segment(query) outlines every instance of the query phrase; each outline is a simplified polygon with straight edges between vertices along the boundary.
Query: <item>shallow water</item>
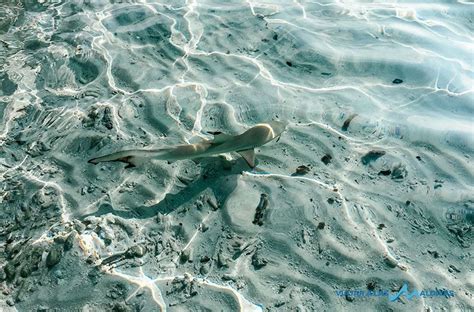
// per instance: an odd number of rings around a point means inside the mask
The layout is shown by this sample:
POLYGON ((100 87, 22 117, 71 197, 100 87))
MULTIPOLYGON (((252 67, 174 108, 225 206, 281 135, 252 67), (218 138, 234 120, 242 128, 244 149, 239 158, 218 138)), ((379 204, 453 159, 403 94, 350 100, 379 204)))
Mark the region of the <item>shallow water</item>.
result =
POLYGON ((92 310, 114 309, 152 311, 157 309, 182 310, 351 310, 473 310, 472 234, 474 201, 472 156, 474 150, 473 103, 473 4, 468 1, 407 2, 383 1, 376 3, 353 1, 168 1, 5 1, 0 6, 0 111, 1 251, 2 309, 30 310, 34 307, 92 310), (193 142, 213 131, 237 134, 256 124, 274 119, 291 122, 279 141, 257 148, 258 169, 252 170, 236 155, 203 159, 198 165, 188 160, 171 163, 154 160, 128 170, 121 163, 89 164, 87 159, 125 148, 158 147, 193 142), (395 294, 405 282, 413 289, 450 289, 456 296, 394 300, 336 295, 337 290, 387 290, 395 294), (254 221, 257 207, 266 207, 262 225, 254 221), (301 164, 307 166, 306 173, 294 173, 301 164))

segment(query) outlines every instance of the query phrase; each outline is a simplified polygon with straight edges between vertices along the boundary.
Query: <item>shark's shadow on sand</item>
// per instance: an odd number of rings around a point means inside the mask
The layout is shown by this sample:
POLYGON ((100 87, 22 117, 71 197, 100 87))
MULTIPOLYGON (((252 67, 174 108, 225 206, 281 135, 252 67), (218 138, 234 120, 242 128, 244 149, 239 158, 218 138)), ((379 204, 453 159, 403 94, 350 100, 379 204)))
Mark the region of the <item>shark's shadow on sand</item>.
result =
POLYGON ((145 206, 131 207, 129 211, 115 210, 110 203, 105 203, 101 204, 96 212, 82 216, 80 219, 84 219, 90 216, 98 217, 110 213, 116 216, 127 219, 133 218, 140 219, 146 219, 154 217, 159 213, 164 214, 169 214, 181 207, 193 207, 199 196, 205 193, 215 197, 217 205, 222 206, 230 194, 234 191, 237 186, 238 178, 243 171, 251 170, 245 161, 241 158, 229 161, 220 157, 207 157, 200 160, 199 164, 201 168, 198 178, 187 185, 181 190, 175 194, 168 193, 158 204, 150 206, 145 206))
POLYGON ((90 159, 88 163, 97 164, 103 162, 123 162, 127 164, 126 168, 131 168, 136 166, 144 160, 149 159, 173 161, 189 159, 201 159, 201 177, 176 194, 167 194, 161 202, 151 207, 137 207, 128 212, 118 212, 109 204, 101 205, 98 210, 91 216, 99 216, 111 212, 116 215, 126 218, 150 218, 158 213, 168 214, 180 207, 188 208, 187 203, 210 188, 218 204, 223 204, 225 200, 235 188, 237 184, 237 174, 249 168, 238 161, 230 163, 222 158, 217 163, 215 158, 208 157, 233 152, 240 154, 250 168, 256 168, 255 148, 279 138, 286 129, 289 122, 273 120, 266 123, 258 124, 237 135, 231 135, 220 132, 207 132, 213 135, 213 140, 204 139, 196 143, 184 144, 156 149, 134 149, 124 150, 90 159))

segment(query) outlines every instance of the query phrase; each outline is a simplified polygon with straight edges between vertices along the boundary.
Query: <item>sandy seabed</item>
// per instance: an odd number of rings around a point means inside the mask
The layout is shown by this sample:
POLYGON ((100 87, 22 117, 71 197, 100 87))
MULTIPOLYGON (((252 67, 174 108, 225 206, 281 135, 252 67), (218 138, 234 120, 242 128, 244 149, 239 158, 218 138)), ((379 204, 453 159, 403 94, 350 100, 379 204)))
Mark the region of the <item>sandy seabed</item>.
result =
POLYGON ((473 2, 435 1, 421 3, 338 1, 101 1, 3 0, 0 7, 0 311, 474 311, 473 234, 474 212, 473 46, 473 2), (207 130, 235 134, 273 118, 290 122, 280 140, 257 148, 258 167, 252 171, 237 154, 173 162, 151 160, 132 169, 121 163, 88 164, 90 158, 126 148, 162 147, 209 138, 207 130), (452 290, 455 296, 408 296, 413 290, 452 290), (392 302, 388 296, 360 296, 357 291, 398 293, 407 283, 408 291, 392 302))

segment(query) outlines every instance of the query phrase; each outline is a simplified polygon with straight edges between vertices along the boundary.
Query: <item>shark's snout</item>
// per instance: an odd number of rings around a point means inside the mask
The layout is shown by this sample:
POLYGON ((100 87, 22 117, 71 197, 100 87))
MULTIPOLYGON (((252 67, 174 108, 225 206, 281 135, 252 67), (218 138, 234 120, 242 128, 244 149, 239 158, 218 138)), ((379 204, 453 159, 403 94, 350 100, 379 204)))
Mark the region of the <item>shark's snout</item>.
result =
POLYGON ((271 121, 267 124, 272 128, 274 135, 274 137, 276 137, 282 134, 286 129, 288 125, 288 122, 286 121, 271 121))

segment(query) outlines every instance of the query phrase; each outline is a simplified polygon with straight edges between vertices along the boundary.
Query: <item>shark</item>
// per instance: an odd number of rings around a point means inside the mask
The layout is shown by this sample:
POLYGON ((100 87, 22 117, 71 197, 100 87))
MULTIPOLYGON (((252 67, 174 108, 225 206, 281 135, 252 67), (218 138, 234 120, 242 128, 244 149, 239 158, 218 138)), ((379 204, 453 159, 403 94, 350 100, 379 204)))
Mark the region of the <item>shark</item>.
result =
POLYGON ((214 156, 226 153, 238 152, 251 168, 255 168, 256 164, 255 148, 263 145, 277 138, 279 139, 281 135, 286 129, 288 122, 284 121, 269 121, 269 122, 258 124, 238 135, 231 135, 220 132, 206 132, 214 136, 212 140, 205 139, 200 142, 191 144, 185 144, 155 149, 132 149, 119 151, 114 153, 90 159, 88 163, 97 164, 103 162, 122 162, 127 164, 126 168, 135 167, 141 160, 146 159, 166 160, 170 162, 187 159, 195 160, 199 158, 214 156))

